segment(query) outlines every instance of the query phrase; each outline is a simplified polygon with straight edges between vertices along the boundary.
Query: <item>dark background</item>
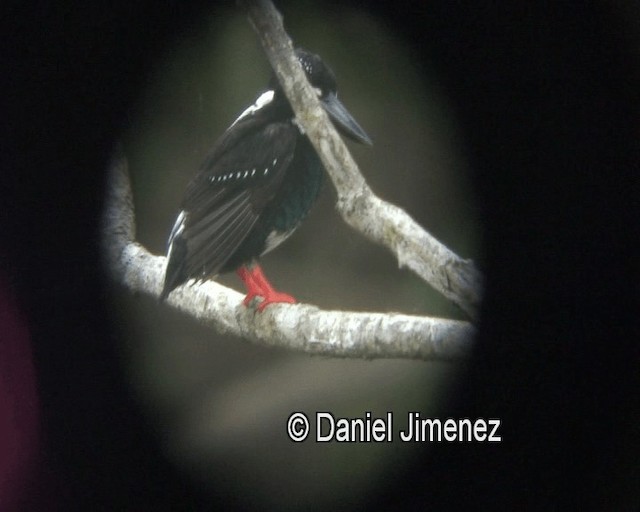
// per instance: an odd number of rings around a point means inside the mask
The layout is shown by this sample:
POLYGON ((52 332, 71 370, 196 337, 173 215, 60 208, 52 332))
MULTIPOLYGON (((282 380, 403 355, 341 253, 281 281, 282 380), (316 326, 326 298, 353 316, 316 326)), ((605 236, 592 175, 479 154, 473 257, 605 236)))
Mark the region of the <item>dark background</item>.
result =
MULTIPOLYGON (((381 3, 370 9, 411 46, 414 58, 435 67, 460 125, 481 213, 486 288, 478 345, 470 370, 450 400, 447 416, 500 417, 504 425, 502 445, 442 445, 407 470, 379 479, 379 494, 371 493, 369 505, 388 509, 401 504, 438 510, 503 504, 518 507, 632 510, 639 504, 639 383, 637 254, 631 249, 638 230, 638 13, 625 3, 545 7, 516 2, 506 7, 444 2, 381 3)), ((151 63, 177 39, 195 30, 200 6, 192 2, 94 5, 25 2, 3 5, 3 44, 2 249, 3 293, 11 294, 28 327, 36 373, 41 433, 35 473, 28 482, 21 502, 26 510, 163 510, 232 508, 237 497, 204 490, 165 458, 153 432, 156 424, 140 411, 123 374, 100 268, 96 229, 102 205, 105 163, 151 70, 151 63)))

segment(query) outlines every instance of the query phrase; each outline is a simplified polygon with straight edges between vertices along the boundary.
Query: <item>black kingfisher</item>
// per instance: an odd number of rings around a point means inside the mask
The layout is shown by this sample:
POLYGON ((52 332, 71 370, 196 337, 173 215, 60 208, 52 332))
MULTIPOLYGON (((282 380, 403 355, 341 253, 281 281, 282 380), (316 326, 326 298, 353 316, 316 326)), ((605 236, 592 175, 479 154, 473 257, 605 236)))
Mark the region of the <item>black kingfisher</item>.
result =
MULTIPOLYGON (((191 278, 201 281, 235 269, 247 288, 244 304, 248 305, 255 296, 262 298, 257 310, 262 311, 268 304, 281 302, 294 303, 294 298, 272 288, 256 260, 283 242, 299 225, 318 196, 324 179, 321 161, 297 123, 289 103, 274 75, 267 88, 231 125, 217 141, 202 164, 198 173, 188 185, 176 220, 168 240, 167 267, 161 301, 173 290, 191 278)), ((357 142, 371 144, 371 140, 338 99, 334 73, 317 55, 298 48, 295 53, 322 105, 340 132, 357 142)))

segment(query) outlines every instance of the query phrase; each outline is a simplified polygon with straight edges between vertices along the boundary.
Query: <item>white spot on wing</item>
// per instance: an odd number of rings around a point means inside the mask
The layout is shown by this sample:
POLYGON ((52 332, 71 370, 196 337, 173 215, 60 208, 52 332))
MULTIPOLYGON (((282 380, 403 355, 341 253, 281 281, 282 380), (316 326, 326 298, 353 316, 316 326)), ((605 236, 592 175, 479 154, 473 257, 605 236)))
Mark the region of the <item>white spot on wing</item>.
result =
POLYGON ((256 100, 254 104, 245 109, 239 117, 233 122, 231 126, 235 125, 238 122, 242 119, 253 114, 273 101, 274 95, 275 94, 273 90, 268 90, 259 96, 256 100))

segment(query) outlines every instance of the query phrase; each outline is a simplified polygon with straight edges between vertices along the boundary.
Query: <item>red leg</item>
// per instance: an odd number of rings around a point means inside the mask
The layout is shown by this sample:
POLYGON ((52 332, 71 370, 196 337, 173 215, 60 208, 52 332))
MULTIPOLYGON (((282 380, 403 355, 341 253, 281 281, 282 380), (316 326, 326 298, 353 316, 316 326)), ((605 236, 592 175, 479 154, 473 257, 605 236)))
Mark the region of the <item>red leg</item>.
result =
POLYGON ((255 282, 253 275, 248 267, 243 265, 244 266, 239 267, 236 272, 245 285, 247 292, 247 294, 243 301, 243 305, 248 306, 253 299, 257 296, 262 296, 262 290, 255 282))
POLYGON ((261 267, 257 264, 240 267, 237 271, 238 275, 244 283, 247 289, 247 294, 242 303, 247 307, 253 299, 258 296, 263 298, 262 302, 258 305, 257 309, 260 313, 266 306, 272 303, 296 303, 295 299, 289 295, 278 291, 273 288, 264 274, 261 267))

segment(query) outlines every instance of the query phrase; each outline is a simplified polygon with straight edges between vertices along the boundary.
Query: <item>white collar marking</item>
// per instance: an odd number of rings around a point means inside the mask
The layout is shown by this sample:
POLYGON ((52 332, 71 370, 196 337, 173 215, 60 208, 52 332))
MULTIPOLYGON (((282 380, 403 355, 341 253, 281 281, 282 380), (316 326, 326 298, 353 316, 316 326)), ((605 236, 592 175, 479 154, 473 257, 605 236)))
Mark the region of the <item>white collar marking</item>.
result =
POLYGON ((233 122, 231 126, 235 125, 238 122, 242 119, 253 114, 273 101, 274 95, 275 94, 273 90, 267 90, 258 97, 253 105, 250 106, 242 112, 242 114, 233 122))

